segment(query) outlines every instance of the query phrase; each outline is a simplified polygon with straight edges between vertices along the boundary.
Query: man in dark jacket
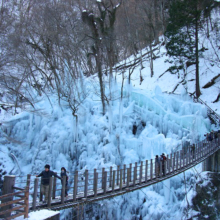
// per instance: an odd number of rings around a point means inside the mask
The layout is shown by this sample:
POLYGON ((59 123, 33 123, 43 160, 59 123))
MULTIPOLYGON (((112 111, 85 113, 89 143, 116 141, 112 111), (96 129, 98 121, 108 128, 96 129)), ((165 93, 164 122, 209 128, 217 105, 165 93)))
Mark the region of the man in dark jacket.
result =
POLYGON ((46 164, 45 166, 45 170, 43 171, 38 175, 35 176, 37 177, 41 177, 41 192, 45 197, 45 198, 44 202, 48 203, 48 199, 49 185, 50 177, 54 176, 60 179, 62 178, 57 175, 57 174, 50 170, 50 165, 46 164))

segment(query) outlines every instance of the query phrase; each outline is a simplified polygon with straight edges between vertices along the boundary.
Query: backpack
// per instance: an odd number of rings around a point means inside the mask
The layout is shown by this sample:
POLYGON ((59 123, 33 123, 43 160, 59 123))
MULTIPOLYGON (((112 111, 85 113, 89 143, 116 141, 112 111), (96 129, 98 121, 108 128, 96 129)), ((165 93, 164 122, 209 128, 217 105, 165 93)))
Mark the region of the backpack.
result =
POLYGON ((165 155, 163 155, 163 161, 167 161, 165 160, 167 159, 165 155))

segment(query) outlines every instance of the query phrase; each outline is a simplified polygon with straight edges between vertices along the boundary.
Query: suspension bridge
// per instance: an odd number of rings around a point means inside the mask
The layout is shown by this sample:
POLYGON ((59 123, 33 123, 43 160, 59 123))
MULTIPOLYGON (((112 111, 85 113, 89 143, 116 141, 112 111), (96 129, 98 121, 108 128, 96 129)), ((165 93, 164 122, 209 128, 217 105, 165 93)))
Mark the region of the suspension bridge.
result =
MULTIPOLYGON (((45 208, 53 210, 60 210, 87 203, 91 203, 97 201, 114 197, 155 184, 179 174, 195 166, 216 154, 220 148, 220 136, 218 132, 218 136, 211 141, 207 139, 185 149, 179 150, 167 156, 167 160, 165 160, 163 166, 161 162, 159 168, 154 158, 152 159, 133 164, 127 164, 122 166, 112 167, 108 169, 96 170, 91 171, 87 170, 83 173, 76 171, 73 176, 70 175, 69 181, 73 183, 73 187, 69 187, 69 195, 65 198, 65 178, 62 184, 57 184, 58 181, 56 177, 51 177, 49 183, 48 200, 46 204, 42 202, 42 197, 40 194, 39 183, 39 179, 28 174, 25 183, 25 188, 16 187, 16 176, 5 176, 3 187, 3 194, 0 198, 1 202, 0 207, 0 217, 4 216, 4 219, 11 219, 23 215, 28 218, 28 212, 45 208)), ((217 162, 219 168, 219 161, 212 161, 214 167, 217 162)))
MULTIPOLYGON (((25 177, 17 176, 4 176, 3 191, 2 189, 3 194, 0 198, 0 218, 7 219, 13 219, 20 216, 27 218, 29 212, 42 209, 59 210, 94 202, 115 197, 121 195, 152 185, 180 174, 202 162, 203 162, 203 171, 208 170, 218 172, 220 171, 220 133, 211 133, 213 137, 212 142, 207 138, 210 134, 206 134, 206 138, 200 142, 177 151, 167 156, 167 160, 162 164, 158 165, 154 158, 137 163, 131 164, 126 164, 114 167, 90 170, 86 170, 82 173, 77 171, 68 177, 72 187, 67 188, 69 195, 65 198, 65 191, 66 179, 64 178, 61 183, 56 177, 51 177, 49 182, 48 197, 47 203, 43 203, 39 180, 35 175, 28 175, 25 177)), ((219 122, 219 116, 210 108, 208 108, 208 115, 217 125, 219 122)), ((198 98, 195 102, 201 102, 198 98)))

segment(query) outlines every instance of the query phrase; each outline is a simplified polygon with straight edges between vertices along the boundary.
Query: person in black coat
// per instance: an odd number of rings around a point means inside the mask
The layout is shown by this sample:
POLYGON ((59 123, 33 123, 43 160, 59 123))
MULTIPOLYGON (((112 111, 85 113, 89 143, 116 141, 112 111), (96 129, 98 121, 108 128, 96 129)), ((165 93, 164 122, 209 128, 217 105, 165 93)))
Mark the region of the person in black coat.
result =
POLYGON ((64 166, 63 168, 62 166, 61 170, 61 174, 60 175, 63 180, 63 177, 66 177, 65 191, 65 197, 69 196, 68 195, 67 191, 68 181, 68 177, 67 172, 64 166))
POLYGON ((48 203, 48 199, 49 185, 50 177, 54 176, 60 179, 61 179, 61 177, 57 175, 57 174, 50 170, 50 165, 46 164, 45 166, 45 170, 43 171, 38 175, 35 176, 37 177, 41 177, 41 186, 40 190, 41 192, 44 196, 45 197, 44 202, 48 203))

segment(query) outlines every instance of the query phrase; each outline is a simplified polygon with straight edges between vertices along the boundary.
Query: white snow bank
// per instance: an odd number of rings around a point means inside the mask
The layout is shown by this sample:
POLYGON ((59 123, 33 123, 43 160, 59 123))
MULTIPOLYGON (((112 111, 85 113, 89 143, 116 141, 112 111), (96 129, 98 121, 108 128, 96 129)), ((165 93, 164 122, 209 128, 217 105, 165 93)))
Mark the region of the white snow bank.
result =
MULTIPOLYGON (((59 212, 59 211, 43 210, 39 210, 41 211, 30 212, 28 218, 26 218, 25 219, 34 220, 43 220, 47 218, 52 217, 58 214, 59 212)), ((15 219, 15 220, 19 220, 24 219, 24 218, 22 217, 18 217, 16 218, 15 219)))

